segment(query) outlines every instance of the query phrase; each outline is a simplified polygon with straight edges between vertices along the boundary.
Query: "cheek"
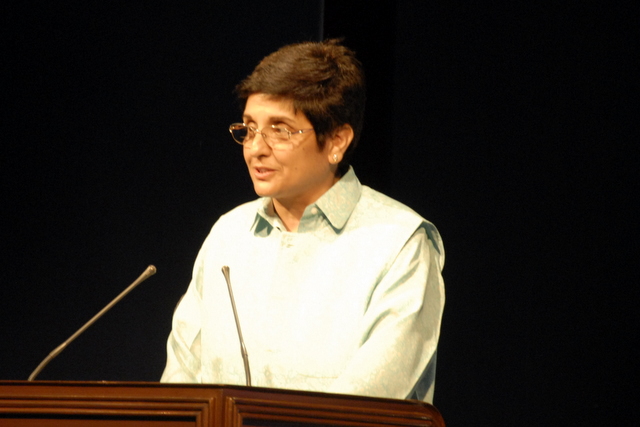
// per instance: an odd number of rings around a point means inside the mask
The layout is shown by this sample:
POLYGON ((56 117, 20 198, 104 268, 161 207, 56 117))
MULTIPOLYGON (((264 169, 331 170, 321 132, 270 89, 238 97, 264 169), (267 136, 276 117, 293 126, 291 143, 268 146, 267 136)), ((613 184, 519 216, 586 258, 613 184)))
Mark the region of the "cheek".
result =
POLYGON ((306 146, 304 147, 300 147, 299 150, 294 153, 286 159, 286 163, 288 168, 293 172, 309 172, 313 168, 313 164, 312 157, 314 153, 306 146))
POLYGON ((278 166, 281 170, 285 171, 290 170, 294 170, 297 168, 296 153, 285 152, 281 152, 273 151, 272 154, 272 163, 278 166))

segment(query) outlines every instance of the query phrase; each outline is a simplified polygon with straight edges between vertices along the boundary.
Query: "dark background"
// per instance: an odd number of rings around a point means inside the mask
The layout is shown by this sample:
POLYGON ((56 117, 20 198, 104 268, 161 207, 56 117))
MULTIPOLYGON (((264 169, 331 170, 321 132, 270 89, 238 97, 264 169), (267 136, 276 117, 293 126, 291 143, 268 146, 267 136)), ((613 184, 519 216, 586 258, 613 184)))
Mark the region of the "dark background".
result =
POLYGON ((639 7, 637 3, 554 2, 550 4, 390 1, 287 1, 192 4, 188 2, 11 2, 2 6, 1 224, 2 266, 0 273, 0 379, 26 379, 40 361, 153 263, 159 273, 142 285, 77 340, 42 372, 38 379, 157 381, 163 369, 172 310, 189 282, 192 263, 204 237, 219 215, 254 196, 239 148, 228 135, 227 125, 240 117, 232 90, 261 58, 286 43, 342 36, 364 63, 370 85, 366 125, 354 165, 361 181, 413 207, 437 225, 445 241, 447 301, 440 344, 435 402, 449 426, 488 425, 634 425, 638 287, 636 202, 637 196, 637 67, 639 7))

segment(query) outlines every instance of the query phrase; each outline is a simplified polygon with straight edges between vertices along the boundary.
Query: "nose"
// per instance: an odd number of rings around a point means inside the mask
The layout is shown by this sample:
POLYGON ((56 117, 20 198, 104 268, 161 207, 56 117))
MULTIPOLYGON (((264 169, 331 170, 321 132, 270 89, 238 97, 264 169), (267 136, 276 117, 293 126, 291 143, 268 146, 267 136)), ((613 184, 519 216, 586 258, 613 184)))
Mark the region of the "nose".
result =
POLYGON ((250 155, 256 157, 264 155, 268 155, 271 151, 271 147, 267 144, 266 140, 266 136, 261 132, 256 132, 256 134, 252 141, 244 144, 244 149, 249 152, 250 155))

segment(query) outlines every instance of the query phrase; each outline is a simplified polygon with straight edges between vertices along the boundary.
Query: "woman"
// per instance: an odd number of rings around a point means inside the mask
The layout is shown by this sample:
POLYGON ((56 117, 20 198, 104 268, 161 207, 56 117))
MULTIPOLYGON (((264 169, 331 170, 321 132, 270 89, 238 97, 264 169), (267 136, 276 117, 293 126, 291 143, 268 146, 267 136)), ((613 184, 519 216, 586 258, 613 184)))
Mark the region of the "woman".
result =
POLYGON ((243 146, 243 154, 256 192, 260 198, 236 208, 218 219, 198 254, 189 288, 176 310, 167 346, 168 358, 162 381, 245 384, 245 376, 231 304, 221 267, 229 266, 254 386, 320 391, 432 401, 436 352, 444 300, 444 287, 441 275, 444 257, 441 239, 435 227, 406 206, 360 184, 349 161, 361 132, 365 99, 364 75, 354 53, 334 40, 318 43, 304 43, 286 46, 265 58, 236 89, 244 105, 242 122, 229 126, 233 139, 243 146))

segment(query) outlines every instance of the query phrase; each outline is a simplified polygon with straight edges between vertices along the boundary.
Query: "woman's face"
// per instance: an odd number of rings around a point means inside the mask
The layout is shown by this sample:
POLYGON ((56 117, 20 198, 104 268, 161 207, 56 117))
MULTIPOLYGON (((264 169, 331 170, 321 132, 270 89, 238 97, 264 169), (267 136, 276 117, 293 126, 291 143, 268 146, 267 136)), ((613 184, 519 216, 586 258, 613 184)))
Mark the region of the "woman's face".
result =
MULTIPOLYGON (((315 132, 309 131, 291 135, 292 150, 275 150, 266 144, 262 136, 257 134, 252 143, 245 145, 243 150, 245 159, 256 193, 260 196, 272 197, 277 203, 290 208, 303 208, 313 203, 337 181, 335 174, 336 166, 331 160, 332 152, 332 144, 329 137, 323 149, 319 149, 315 132)), ((271 97, 257 92, 248 97, 243 115, 243 123, 260 130, 266 129, 273 125, 285 128, 292 132, 313 127, 304 114, 294 109, 292 100, 271 97)))

